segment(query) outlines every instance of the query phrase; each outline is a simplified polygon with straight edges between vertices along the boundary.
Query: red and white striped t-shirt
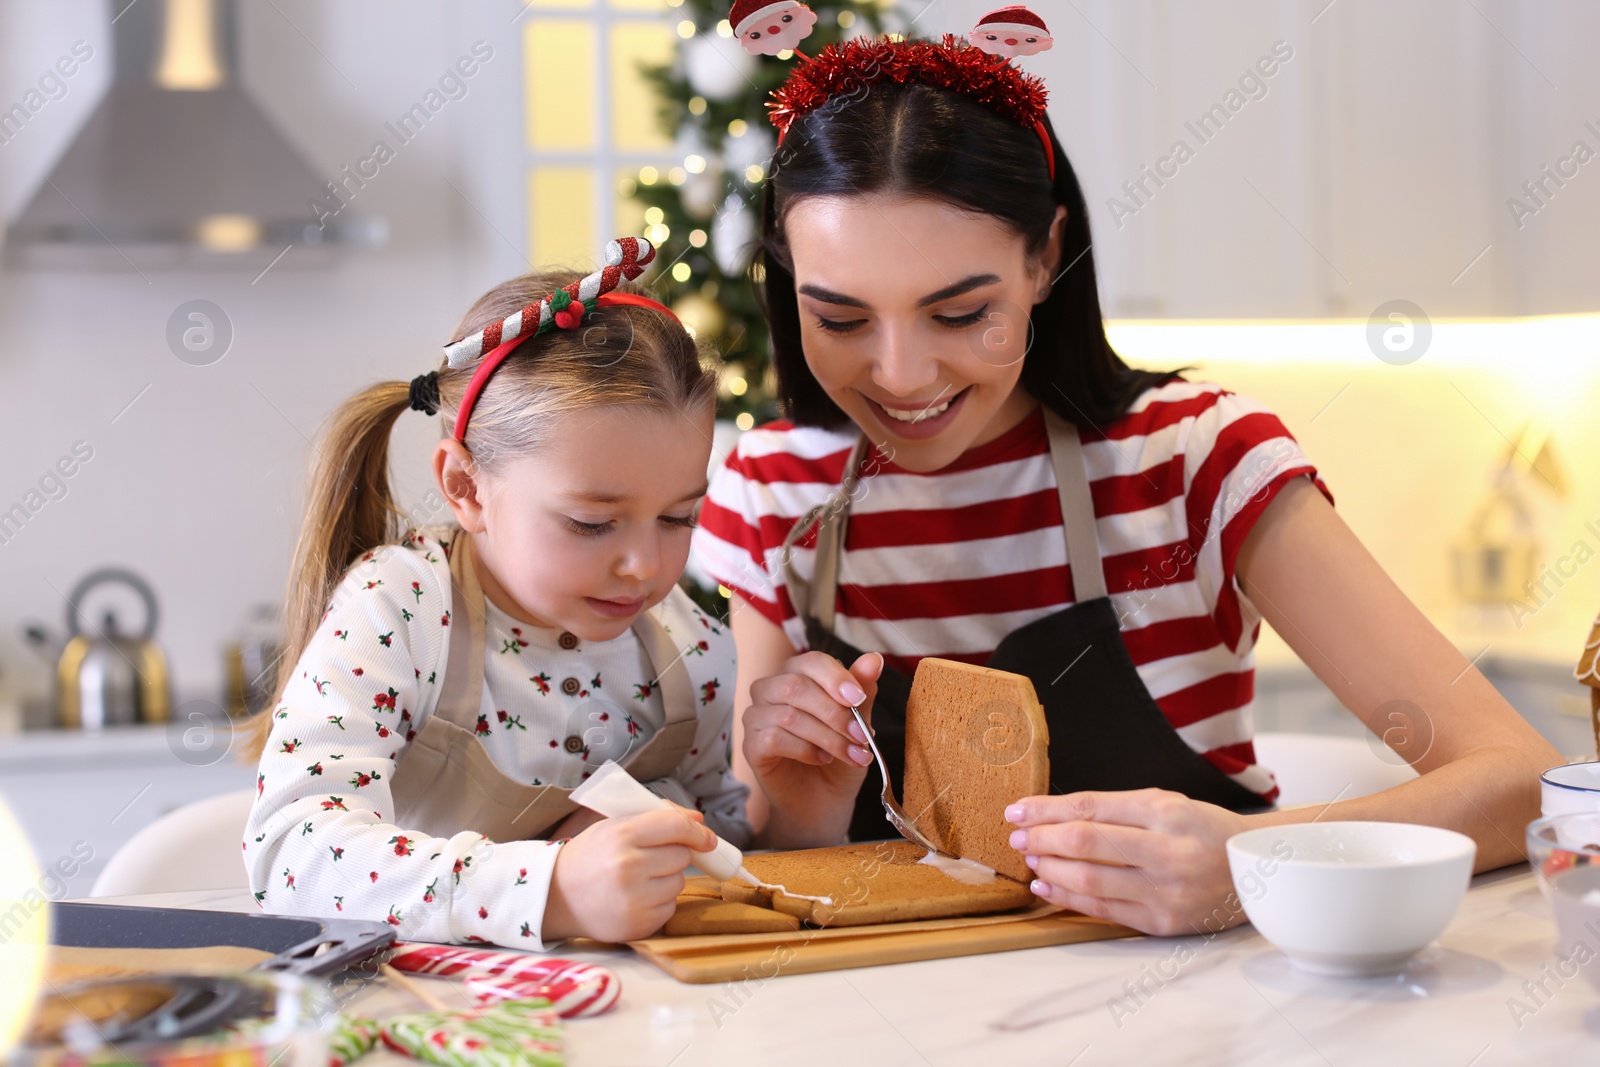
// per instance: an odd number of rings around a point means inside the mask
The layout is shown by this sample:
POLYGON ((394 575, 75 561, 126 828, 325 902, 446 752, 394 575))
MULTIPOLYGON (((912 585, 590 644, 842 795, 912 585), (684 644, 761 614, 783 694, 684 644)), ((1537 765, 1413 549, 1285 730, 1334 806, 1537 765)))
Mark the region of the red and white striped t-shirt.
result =
MULTIPOLYGON (((1251 719, 1255 646, 1261 616, 1235 582, 1235 561, 1247 533, 1275 494, 1294 477, 1308 475, 1331 502, 1331 494, 1282 422, 1259 404, 1212 384, 1175 380, 1144 392, 1126 415, 1105 427, 1081 431, 1105 578, 1133 663, 1160 708, 1185 741, 1240 784, 1270 800, 1278 791, 1271 774, 1254 762, 1251 719)), ((878 458, 853 501, 841 560, 835 632, 855 648, 884 652, 888 663, 909 674, 923 655, 983 664, 1004 635, 1073 603, 1073 588, 1042 412, 1037 410, 1017 426, 934 473, 911 472, 878 458)), ((857 434, 853 426, 830 431, 777 422, 747 432, 712 481, 694 540, 697 565, 785 630, 797 649, 806 648, 804 628, 790 604, 779 564, 782 541, 796 520, 835 491, 857 434)), ((814 533, 791 553, 798 576, 809 581, 814 567, 814 533)))

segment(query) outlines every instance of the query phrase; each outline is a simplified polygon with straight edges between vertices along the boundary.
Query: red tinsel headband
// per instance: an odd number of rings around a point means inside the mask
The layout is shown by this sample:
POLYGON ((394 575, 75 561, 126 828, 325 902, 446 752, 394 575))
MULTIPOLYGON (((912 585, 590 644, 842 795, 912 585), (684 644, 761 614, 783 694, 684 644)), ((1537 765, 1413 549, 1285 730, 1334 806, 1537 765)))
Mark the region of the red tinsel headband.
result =
POLYGON ((798 45, 815 25, 816 15, 800 0, 736 0, 729 18, 742 45, 753 54, 773 55, 792 50, 802 59, 768 104, 770 119, 778 131, 779 146, 795 121, 825 106, 831 99, 853 96, 876 84, 916 82, 960 93, 1036 132, 1044 151, 1051 180, 1055 180, 1054 150, 1044 122, 1048 92, 1042 79, 1024 73, 1009 62, 1013 57, 1045 51, 1054 43, 1042 18, 1020 5, 988 12, 967 35, 967 45, 948 33, 938 42, 855 39, 826 47, 813 58, 799 52, 798 45))
POLYGON ((462 397, 452 436, 463 443, 471 411, 491 376, 509 354, 525 341, 554 329, 576 329, 587 313, 598 307, 633 306, 656 310, 678 322, 677 316, 669 308, 650 298, 637 294, 612 291, 622 279, 635 280, 655 258, 655 250, 648 240, 629 237, 611 241, 605 248, 605 268, 562 288, 542 300, 445 347, 447 362, 451 367, 463 366, 481 355, 481 359, 462 397))

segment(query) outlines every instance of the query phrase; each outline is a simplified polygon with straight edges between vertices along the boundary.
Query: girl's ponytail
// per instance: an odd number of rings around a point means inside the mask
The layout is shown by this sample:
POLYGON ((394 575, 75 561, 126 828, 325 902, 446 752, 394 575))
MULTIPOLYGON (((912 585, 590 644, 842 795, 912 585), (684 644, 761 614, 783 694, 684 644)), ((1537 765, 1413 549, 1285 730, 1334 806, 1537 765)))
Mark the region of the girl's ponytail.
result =
POLYGON ((389 479, 389 438, 395 419, 410 407, 410 388, 405 382, 384 382, 372 386, 346 401, 334 414, 313 452, 304 519, 297 542, 286 595, 285 646, 276 667, 272 701, 243 726, 241 756, 252 762, 258 760, 271 730, 272 716, 344 573, 363 553, 393 541, 404 518, 395 505, 389 479))

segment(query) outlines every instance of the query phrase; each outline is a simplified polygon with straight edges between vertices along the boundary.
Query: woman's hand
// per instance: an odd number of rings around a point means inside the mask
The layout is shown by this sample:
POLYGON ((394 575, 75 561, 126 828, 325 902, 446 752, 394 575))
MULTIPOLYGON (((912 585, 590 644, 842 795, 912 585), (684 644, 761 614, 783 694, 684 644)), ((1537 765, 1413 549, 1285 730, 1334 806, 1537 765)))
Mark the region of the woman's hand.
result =
POLYGON ((673 811, 656 811, 620 818, 604 818, 562 846, 555 863, 541 931, 544 941, 581 936, 615 943, 643 938, 659 930, 674 913, 676 901, 685 884, 684 870, 693 860, 693 852, 708 852, 716 847, 716 835, 704 825, 701 813, 678 807, 673 811))
POLYGON ((1020 827, 1010 839, 1035 873, 1034 892, 1057 906, 1112 920, 1151 935, 1187 935, 1215 933, 1244 919, 1234 891, 1224 844, 1227 838, 1249 827, 1245 816, 1161 788, 1027 797, 1005 808, 1004 818, 1020 827))
POLYGON ((859 657, 848 670, 836 659, 820 652, 808 652, 788 659, 780 673, 751 682, 750 704, 743 713, 743 753, 770 805, 770 816, 763 836, 765 845, 795 847, 834 844, 843 839, 872 754, 865 746, 866 738, 849 709, 858 705, 869 722, 877 679, 883 668, 882 656, 872 652, 859 657))

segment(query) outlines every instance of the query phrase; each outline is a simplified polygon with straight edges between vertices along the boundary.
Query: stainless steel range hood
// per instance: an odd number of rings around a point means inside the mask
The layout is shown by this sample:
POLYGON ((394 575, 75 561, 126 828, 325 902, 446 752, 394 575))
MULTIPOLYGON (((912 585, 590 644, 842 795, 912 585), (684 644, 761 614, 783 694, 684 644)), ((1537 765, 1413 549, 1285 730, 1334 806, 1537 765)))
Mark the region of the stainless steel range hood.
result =
POLYGON ((114 45, 112 85, 47 177, 7 230, 4 251, 7 265, 127 269, 231 266, 260 270, 285 251, 284 267, 329 261, 338 247, 381 245, 386 233, 382 220, 354 216, 348 207, 320 221, 312 203, 332 204, 326 184, 241 87, 237 77, 236 0, 110 0, 114 45))

